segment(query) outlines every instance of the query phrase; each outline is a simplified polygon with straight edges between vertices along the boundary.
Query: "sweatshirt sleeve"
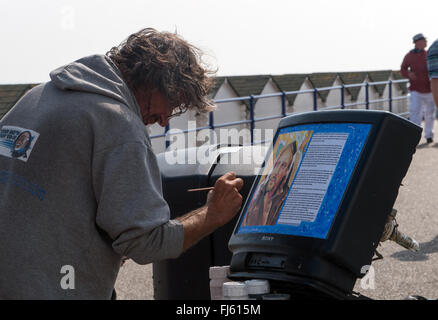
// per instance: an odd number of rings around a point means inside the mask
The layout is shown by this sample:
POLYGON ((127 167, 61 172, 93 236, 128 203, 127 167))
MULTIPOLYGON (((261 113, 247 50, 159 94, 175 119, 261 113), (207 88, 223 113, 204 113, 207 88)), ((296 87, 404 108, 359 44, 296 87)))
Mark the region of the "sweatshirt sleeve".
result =
POLYGON ((113 241, 112 245, 114 250, 120 255, 129 257, 139 264, 145 264, 169 258, 175 258, 181 254, 183 245, 184 233, 182 224, 175 220, 170 220, 170 210, 162 195, 161 178, 156 158, 151 148, 140 142, 131 142, 98 152, 93 158, 93 184, 98 207, 97 206, 96 224, 106 232, 113 241))

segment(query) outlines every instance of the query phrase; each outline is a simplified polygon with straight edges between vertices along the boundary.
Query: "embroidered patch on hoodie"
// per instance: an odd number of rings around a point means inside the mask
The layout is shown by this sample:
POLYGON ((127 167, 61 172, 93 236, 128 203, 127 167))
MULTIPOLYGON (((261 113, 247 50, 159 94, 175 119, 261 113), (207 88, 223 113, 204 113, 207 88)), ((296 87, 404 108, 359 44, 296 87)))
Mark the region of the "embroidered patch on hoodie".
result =
POLYGON ((0 132, 0 155, 21 160, 25 162, 29 159, 30 155, 35 144, 40 134, 32 130, 13 126, 2 126, 0 132))

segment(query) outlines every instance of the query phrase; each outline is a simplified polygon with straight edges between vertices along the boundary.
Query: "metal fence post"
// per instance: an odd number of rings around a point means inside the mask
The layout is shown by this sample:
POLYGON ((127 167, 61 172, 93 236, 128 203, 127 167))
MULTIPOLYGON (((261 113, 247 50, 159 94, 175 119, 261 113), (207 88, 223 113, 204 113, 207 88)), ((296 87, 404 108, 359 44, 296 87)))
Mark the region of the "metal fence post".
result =
POLYGON ((166 150, 168 149, 170 145, 170 140, 169 142, 167 134, 170 128, 169 124, 167 124, 165 128, 165 146, 166 150))
POLYGON ((255 126, 254 107, 254 96, 252 95, 250 95, 250 122, 250 135, 251 145, 253 145, 254 141, 254 130, 255 126))
POLYGON ((389 80, 389 111, 392 112, 392 80, 389 80))
POLYGON ((315 88, 313 92, 313 105, 314 111, 317 111, 317 89, 315 88))
POLYGON ((366 108, 368 111, 369 107, 369 84, 367 81, 365 86, 366 92, 366 108))
POLYGON ((209 111, 209 127, 211 131, 210 134, 210 143, 214 143, 213 144, 217 143, 217 141, 213 141, 215 135, 214 134, 214 114, 212 110, 210 113, 209 111))
POLYGON ((286 117, 286 93, 283 91, 282 90, 281 103, 282 117, 286 117))
POLYGON ((214 117, 213 112, 209 112, 209 128, 212 130, 214 130, 214 117))
POLYGON ((345 107, 345 88, 344 84, 342 84, 341 89, 341 109, 344 109, 345 107))

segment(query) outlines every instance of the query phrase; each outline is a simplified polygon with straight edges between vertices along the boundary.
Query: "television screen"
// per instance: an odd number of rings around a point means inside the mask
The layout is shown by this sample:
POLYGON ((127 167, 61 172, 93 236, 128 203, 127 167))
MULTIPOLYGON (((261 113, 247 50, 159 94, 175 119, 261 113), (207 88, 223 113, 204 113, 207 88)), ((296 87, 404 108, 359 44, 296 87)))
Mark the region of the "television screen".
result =
POLYGON ((355 123, 317 123, 299 125, 281 128, 277 133, 272 146, 257 178, 242 213, 236 233, 240 234, 249 233, 262 233, 281 234, 326 239, 336 214, 371 128, 371 124, 355 123))

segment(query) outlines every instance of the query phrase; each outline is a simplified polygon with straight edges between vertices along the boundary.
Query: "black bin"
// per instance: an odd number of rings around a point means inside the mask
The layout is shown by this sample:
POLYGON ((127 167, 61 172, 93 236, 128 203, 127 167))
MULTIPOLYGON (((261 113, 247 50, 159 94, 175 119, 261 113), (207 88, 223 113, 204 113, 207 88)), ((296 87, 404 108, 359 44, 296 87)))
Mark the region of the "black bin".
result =
MULTIPOLYGON (((169 205, 172 219, 191 211, 204 205, 206 201, 207 191, 193 192, 187 192, 188 189, 213 186, 218 178, 227 172, 231 171, 244 180, 244 186, 241 193, 245 200, 261 164, 266 148, 260 145, 256 146, 223 146, 217 145, 208 149, 190 148, 162 153, 157 156, 162 176, 163 194, 169 205)), ((154 263, 153 270, 154 298, 158 300, 195 299, 210 299, 209 278, 209 267, 214 266, 229 265, 232 255, 228 248, 228 243, 239 215, 234 219, 183 253, 179 258, 166 260, 154 263)))

